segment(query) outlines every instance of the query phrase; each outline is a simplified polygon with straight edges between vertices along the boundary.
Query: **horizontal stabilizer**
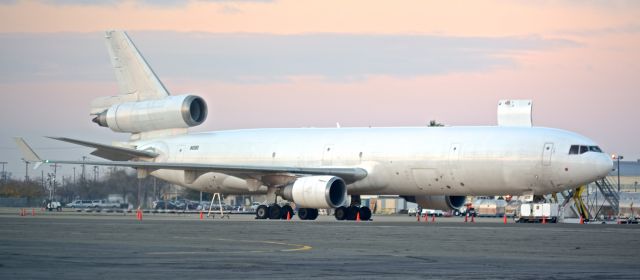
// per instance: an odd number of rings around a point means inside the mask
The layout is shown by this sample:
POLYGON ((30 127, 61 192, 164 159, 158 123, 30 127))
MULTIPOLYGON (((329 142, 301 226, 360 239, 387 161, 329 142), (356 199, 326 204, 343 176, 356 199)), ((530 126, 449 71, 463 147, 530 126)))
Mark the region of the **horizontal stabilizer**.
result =
POLYGON ((28 162, 35 163, 34 165, 34 169, 36 169, 41 165, 42 161, 40 158, 26 142, 23 138, 19 137, 14 138, 14 139, 19 149, 23 156, 23 159, 28 162))
POLYGON ((122 161, 126 160, 130 160, 136 158, 154 158, 158 156, 158 154, 153 152, 147 151, 138 150, 129 148, 120 147, 85 141, 62 137, 47 137, 52 139, 66 142, 97 149, 90 154, 110 160, 122 161))

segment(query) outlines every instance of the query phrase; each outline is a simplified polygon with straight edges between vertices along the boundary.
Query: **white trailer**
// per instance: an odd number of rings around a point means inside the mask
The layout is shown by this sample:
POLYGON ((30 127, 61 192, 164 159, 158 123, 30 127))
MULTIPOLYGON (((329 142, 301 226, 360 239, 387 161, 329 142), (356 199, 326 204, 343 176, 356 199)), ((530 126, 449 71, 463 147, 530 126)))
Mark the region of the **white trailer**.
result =
POLYGON ((559 211, 559 204, 555 203, 522 203, 515 217, 516 222, 525 223, 540 223, 544 221, 551 223, 555 223, 558 221, 559 211))

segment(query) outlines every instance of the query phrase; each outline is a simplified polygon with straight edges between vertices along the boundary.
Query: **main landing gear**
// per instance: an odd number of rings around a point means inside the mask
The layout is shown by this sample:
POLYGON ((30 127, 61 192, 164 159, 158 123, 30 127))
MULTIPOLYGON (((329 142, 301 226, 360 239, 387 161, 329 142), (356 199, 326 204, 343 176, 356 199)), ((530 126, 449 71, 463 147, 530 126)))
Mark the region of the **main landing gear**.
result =
POLYGON ((256 219, 282 219, 293 218, 294 214, 293 208, 289 205, 281 206, 277 204, 273 204, 268 206, 266 205, 260 205, 256 210, 256 219))
POLYGON ((334 215, 337 220, 356 220, 359 214, 359 219, 363 221, 370 221, 372 214, 371 210, 367 207, 361 207, 353 205, 347 207, 343 206, 336 208, 334 215))

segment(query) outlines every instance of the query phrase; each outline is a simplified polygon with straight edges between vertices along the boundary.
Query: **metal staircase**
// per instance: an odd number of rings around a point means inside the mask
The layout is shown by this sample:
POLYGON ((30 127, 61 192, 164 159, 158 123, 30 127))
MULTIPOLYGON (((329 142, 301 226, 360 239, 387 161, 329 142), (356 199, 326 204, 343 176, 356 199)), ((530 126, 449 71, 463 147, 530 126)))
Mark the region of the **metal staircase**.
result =
MULTIPOLYGON (((619 203, 620 199, 619 194, 613 184, 605 177, 594 182, 593 183, 597 189, 592 191, 591 195, 589 195, 589 188, 587 185, 579 187, 573 190, 561 192, 562 200, 561 209, 569 209, 576 217, 582 217, 588 221, 600 220, 605 221, 619 215, 619 203)), ((553 196, 555 197, 557 202, 557 196, 553 196)))
MULTIPOLYGON (((619 213, 619 203, 620 199, 618 191, 614 187, 606 177, 602 179, 594 182, 598 188, 600 192, 604 197, 604 198, 609 204, 612 209, 616 215, 619 213)), ((597 215, 599 213, 596 213, 596 217, 597 215)))

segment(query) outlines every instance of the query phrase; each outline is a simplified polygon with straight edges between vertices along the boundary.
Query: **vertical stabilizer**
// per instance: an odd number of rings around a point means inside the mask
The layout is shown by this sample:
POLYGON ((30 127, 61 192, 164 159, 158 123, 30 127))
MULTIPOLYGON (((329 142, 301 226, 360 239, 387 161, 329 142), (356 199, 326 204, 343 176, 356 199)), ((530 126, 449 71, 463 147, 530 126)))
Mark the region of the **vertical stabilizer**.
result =
POLYGON ((97 114, 103 111, 110 106, 119 103, 162 99, 170 95, 169 93, 161 82, 128 36, 125 31, 107 31, 105 34, 106 45, 109 52, 111 63, 114 69, 119 88, 120 95, 116 96, 100 98, 93 101, 91 114, 97 114))

